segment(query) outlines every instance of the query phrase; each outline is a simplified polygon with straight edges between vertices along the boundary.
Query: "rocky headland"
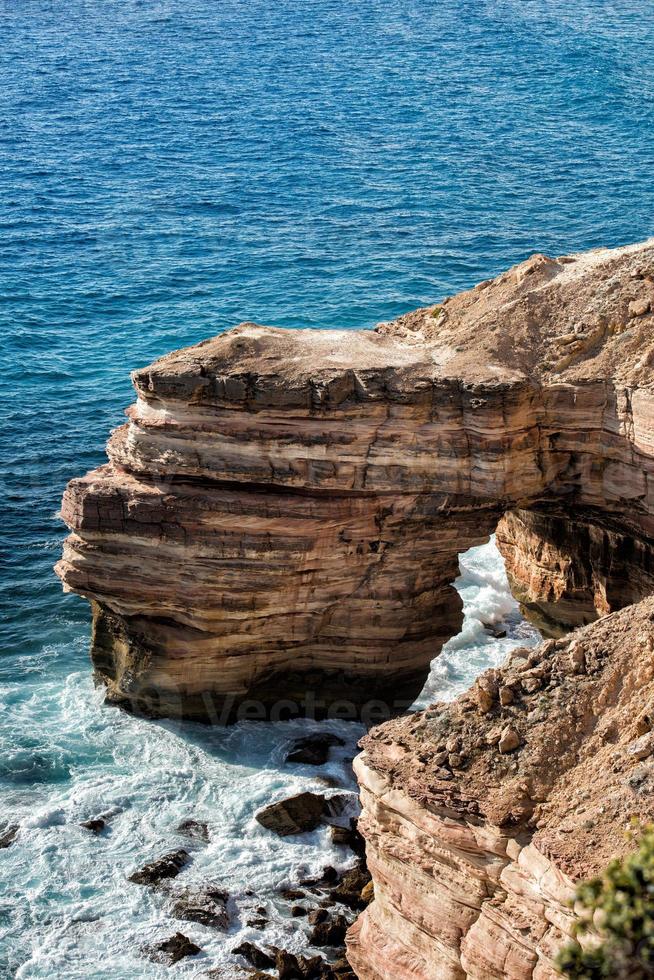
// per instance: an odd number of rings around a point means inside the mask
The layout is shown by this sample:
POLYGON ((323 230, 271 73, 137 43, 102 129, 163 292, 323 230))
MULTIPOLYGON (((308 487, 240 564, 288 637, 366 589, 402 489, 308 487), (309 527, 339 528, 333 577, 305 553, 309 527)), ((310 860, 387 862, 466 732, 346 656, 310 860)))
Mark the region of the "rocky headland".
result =
POLYGON ((461 601, 454 587, 459 553, 488 539, 502 517, 498 538, 525 613, 555 636, 652 592, 654 405, 654 244, 554 259, 539 255, 467 292, 369 331, 280 330, 248 324, 162 359, 132 375, 138 399, 108 443, 109 463, 68 485, 61 512, 72 530, 57 568, 65 587, 89 598, 93 606, 92 658, 110 699, 140 712, 221 721, 276 712, 356 715, 374 701, 399 714, 422 688, 430 662, 461 624, 461 601))
POLYGON ((109 463, 68 485, 62 511, 71 531, 57 569, 65 588, 87 597, 93 606, 92 660, 109 700, 140 713, 218 722, 299 714, 376 720, 403 713, 420 691, 433 658, 462 625, 461 600, 453 586, 460 553, 496 532, 514 593, 527 617, 549 638, 535 650, 515 651, 502 668, 488 672, 459 700, 389 721, 369 733, 356 763, 363 805, 361 821, 375 898, 348 933, 348 958, 360 980, 554 977, 554 955, 571 930, 573 886, 630 846, 623 833, 631 818, 652 818, 654 741, 654 429, 654 240, 638 245, 556 258, 538 255, 473 289, 368 331, 281 330, 249 324, 163 358, 132 376, 138 399, 108 443, 109 463))

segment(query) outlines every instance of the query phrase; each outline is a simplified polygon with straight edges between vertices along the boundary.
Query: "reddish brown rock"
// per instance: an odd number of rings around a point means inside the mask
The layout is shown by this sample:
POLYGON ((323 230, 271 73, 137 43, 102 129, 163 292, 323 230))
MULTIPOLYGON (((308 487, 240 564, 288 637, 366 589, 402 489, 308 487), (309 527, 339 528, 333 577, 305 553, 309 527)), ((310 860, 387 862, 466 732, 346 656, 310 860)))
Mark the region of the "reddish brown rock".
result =
POLYGON ((491 712, 482 712, 469 695, 375 728, 362 742, 363 752, 355 762, 364 808, 358 825, 367 842, 367 859, 374 883, 374 899, 348 933, 348 958, 360 980, 506 980, 555 980, 554 958, 570 932, 573 919, 567 903, 578 881, 601 871, 610 859, 632 847, 625 832, 634 817, 646 822, 654 818, 654 767, 647 761, 654 744, 651 731, 641 734, 643 705, 654 703, 654 597, 581 629, 567 639, 541 644, 526 661, 514 654, 497 673, 497 680, 517 692, 511 704, 496 702, 491 712), (430 750, 455 733, 470 748, 465 768, 444 781, 430 750), (514 683, 525 667, 544 676, 543 688, 530 694, 514 683), (519 737, 520 748, 507 755, 498 750, 497 735, 509 729, 519 737), (573 669, 582 651, 585 672, 573 669))
POLYGON ((132 375, 138 399, 108 444, 109 463, 68 485, 61 512, 72 530, 57 568, 66 588, 89 598, 93 606, 92 659, 112 701, 146 714, 186 716, 215 722, 299 713, 360 716, 373 722, 410 704, 422 687, 430 662, 461 624, 461 601, 454 587, 459 553, 486 540, 503 514, 512 513, 500 540, 525 605, 554 624, 554 632, 634 600, 651 587, 651 549, 654 532, 654 315, 642 298, 650 296, 654 245, 650 243, 556 259, 537 255, 479 287, 370 331, 281 330, 248 324, 166 357, 132 375))

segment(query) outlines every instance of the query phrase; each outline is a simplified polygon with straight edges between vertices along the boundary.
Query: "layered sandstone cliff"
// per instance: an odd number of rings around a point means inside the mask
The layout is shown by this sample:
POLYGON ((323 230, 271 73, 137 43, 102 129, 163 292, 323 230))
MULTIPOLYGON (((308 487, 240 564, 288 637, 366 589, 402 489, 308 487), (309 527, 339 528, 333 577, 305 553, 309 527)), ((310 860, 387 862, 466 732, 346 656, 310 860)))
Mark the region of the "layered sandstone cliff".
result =
POLYGON ((90 598, 94 612, 92 657, 111 699, 138 711, 222 721, 264 713, 362 714, 402 710, 419 693, 431 660, 461 623, 461 603, 453 586, 460 551, 485 540, 508 511, 500 538, 523 607, 554 631, 633 601, 650 591, 654 501, 654 242, 556 259, 538 256, 469 291, 370 331, 285 331, 248 324, 162 359, 132 375, 138 399, 108 444, 109 463, 68 486, 61 512, 72 530, 57 568, 66 588, 90 598), (582 579, 569 568, 587 559, 586 542, 613 534, 625 541, 617 582, 614 563, 596 556, 582 579))
POLYGON ((565 639, 547 641, 535 650, 516 650, 500 670, 487 671, 462 698, 377 727, 363 741, 363 753, 355 762, 364 810, 358 826, 366 838, 368 864, 374 879, 375 899, 348 933, 348 957, 361 980, 555 980, 555 956, 569 935, 573 916, 568 905, 577 881, 601 871, 610 859, 631 847, 625 833, 634 817, 644 821, 654 819, 654 599, 647 599, 582 629, 565 639))

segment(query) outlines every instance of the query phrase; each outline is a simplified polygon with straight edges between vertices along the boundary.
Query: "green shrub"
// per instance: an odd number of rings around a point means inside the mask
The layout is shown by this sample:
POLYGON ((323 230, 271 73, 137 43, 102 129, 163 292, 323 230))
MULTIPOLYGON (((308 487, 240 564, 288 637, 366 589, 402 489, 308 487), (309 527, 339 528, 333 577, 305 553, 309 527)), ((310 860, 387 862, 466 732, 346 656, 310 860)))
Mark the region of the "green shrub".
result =
POLYGON ((557 967, 563 975, 580 980, 602 980, 606 978, 627 978, 637 980, 654 977, 654 824, 642 829, 637 850, 624 858, 611 861, 603 874, 584 883, 577 889, 575 907, 580 916, 575 928, 575 939, 561 951, 557 960, 557 967), (587 937, 583 946, 577 941, 577 937, 587 937))

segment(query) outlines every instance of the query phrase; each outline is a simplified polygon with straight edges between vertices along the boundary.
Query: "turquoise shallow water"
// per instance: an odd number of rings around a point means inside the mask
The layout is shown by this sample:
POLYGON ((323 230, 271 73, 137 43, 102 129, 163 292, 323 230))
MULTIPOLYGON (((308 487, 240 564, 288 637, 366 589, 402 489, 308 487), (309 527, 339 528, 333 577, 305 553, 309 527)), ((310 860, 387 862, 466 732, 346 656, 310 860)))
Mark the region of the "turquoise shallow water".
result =
MULTIPOLYGON (((296 851, 271 850, 250 823, 257 800, 308 780, 279 766, 286 731, 251 730, 209 734, 144 724, 103 708, 91 685, 86 656, 88 617, 84 603, 62 595, 51 571, 64 532, 56 514, 65 480, 102 461, 105 438, 132 397, 127 372, 172 348, 191 343, 246 318, 288 327, 368 326, 487 277, 536 250, 554 253, 645 238, 653 233, 654 44, 651 39, 651 3, 559 0, 407 2, 211 2, 203 0, 0 1, 0 476, 3 506, 0 599, 0 820, 16 819, 22 825, 20 841, 0 854, 0 977, 156 977, 137 955, 141 940, 172 928, 159 904, 124 887, 124 873, 169 841, 180 812, 201 810, 222 828, 210 850, 196 857, 193 875, 214 874, 218 863, 233 883, 253 861, 267 881, 329 858, 327 842, 298 842, 296 851), (100 809, 117 812, 108 839, 89 842, 75 824, 100 809)), ((428 694, 449 693, 496 655, 469 620, 469 629, 431 675, 428 694)), ((501 574, 493 555, 470 600, 510 615, 502 583, 486 594, 484 580, 501 574)), ((221 949, 202 935, 214 958, 221 949)))

